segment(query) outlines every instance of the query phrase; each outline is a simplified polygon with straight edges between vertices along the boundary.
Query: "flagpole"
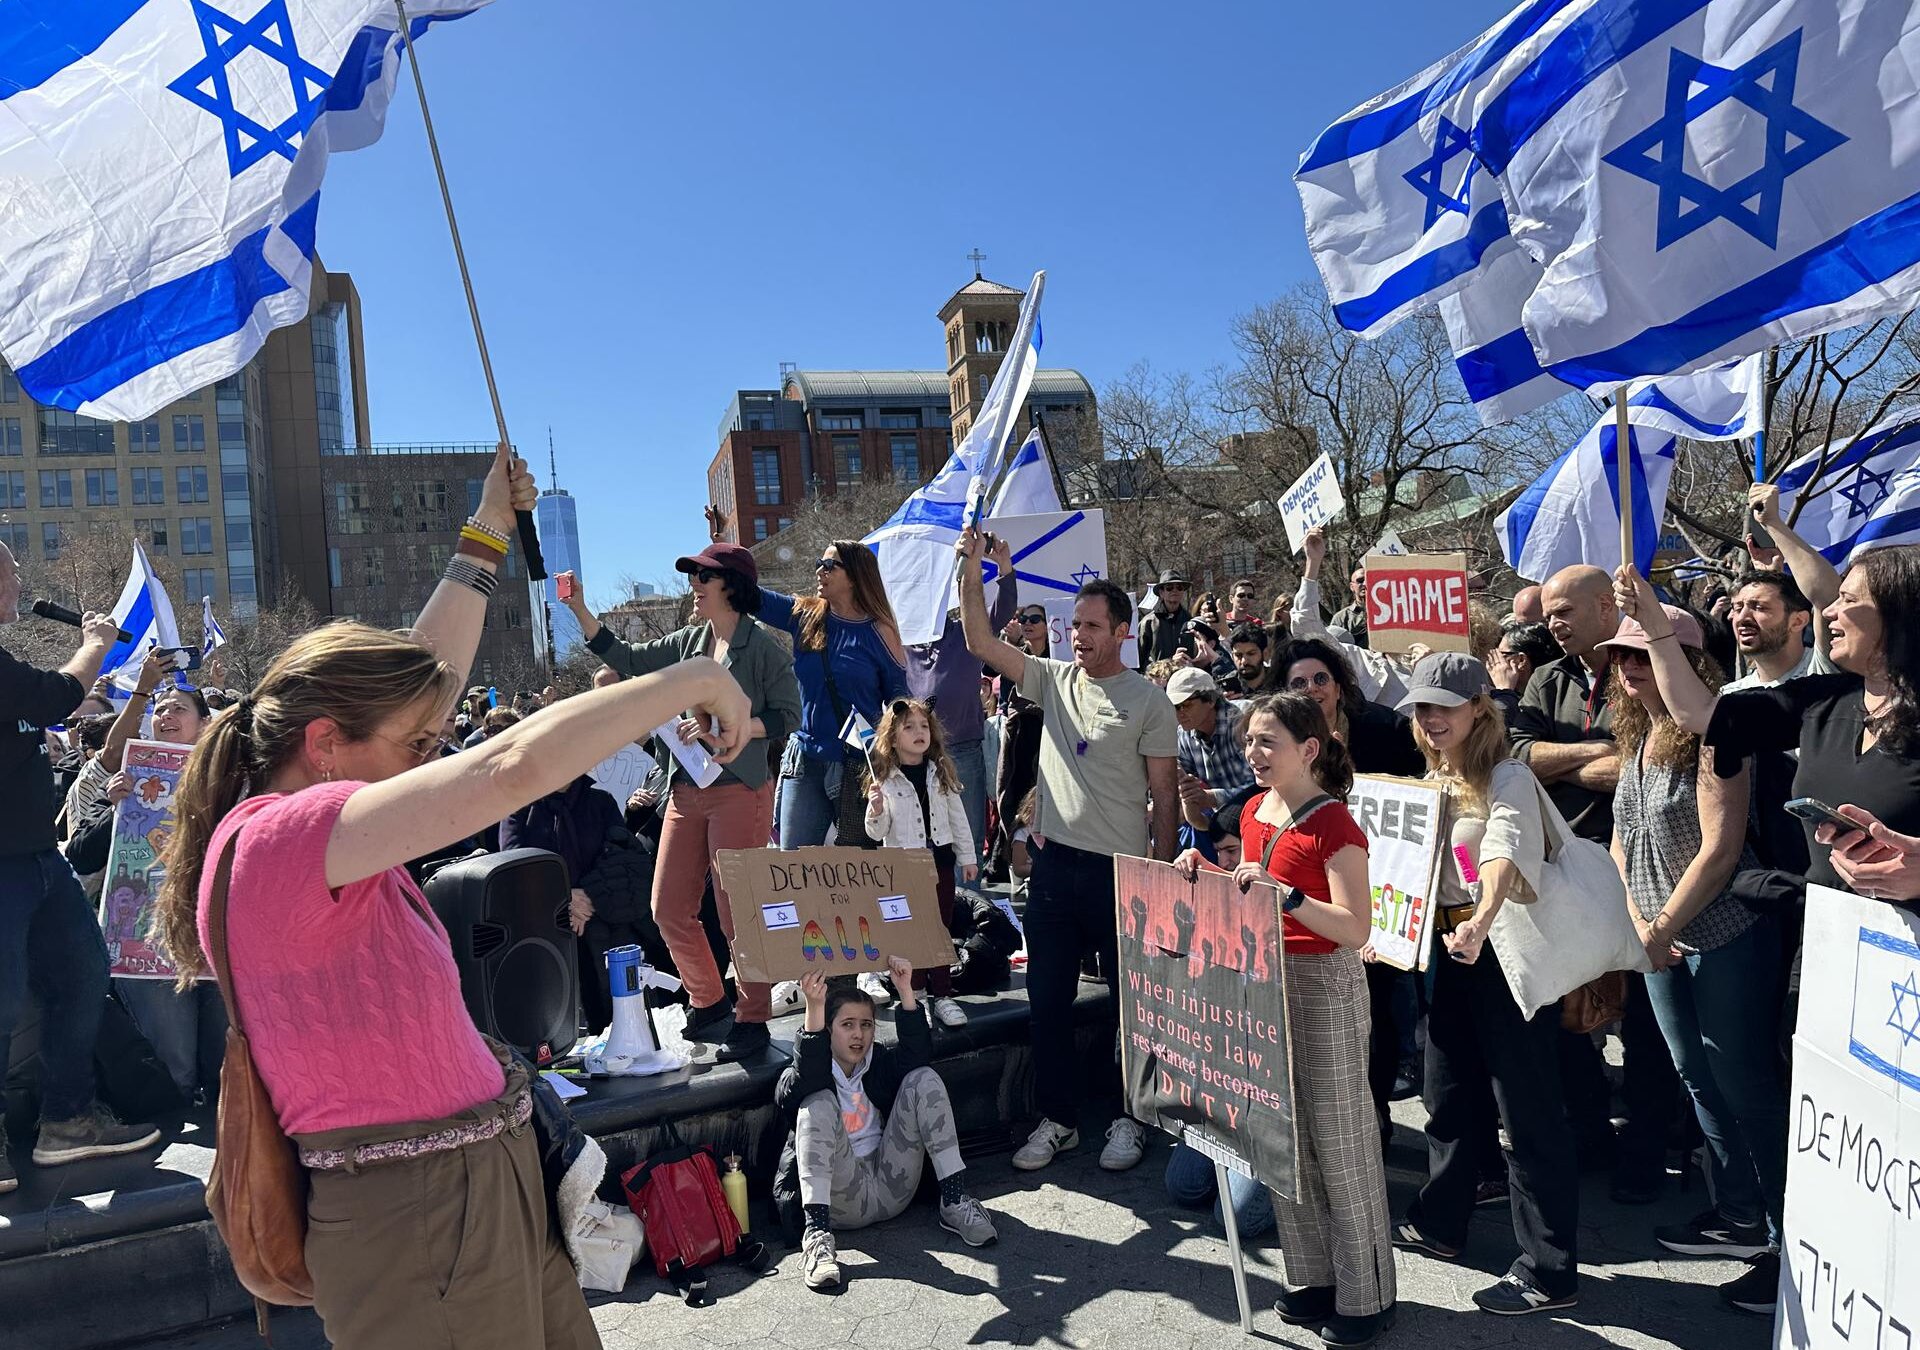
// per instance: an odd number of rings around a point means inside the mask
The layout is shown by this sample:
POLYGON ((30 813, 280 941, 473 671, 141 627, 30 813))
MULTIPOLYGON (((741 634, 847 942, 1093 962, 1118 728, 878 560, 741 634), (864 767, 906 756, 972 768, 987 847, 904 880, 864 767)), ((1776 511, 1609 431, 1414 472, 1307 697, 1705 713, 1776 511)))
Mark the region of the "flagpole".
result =
MULTIPOLYGON (((481 363, 492 404, 500 444, 512 445, 470 273, 430 112, 404 1, 395 0, 400 40, 411 69, 422 111, 423 122, 466 298, 481 363)), ((541 581, 547 577, 532 512, 517 511, 518 534, 531 581, 541 581)))
POLYGON ((1631 431, 1629 421, 1628 384, 1617 387, 1615 396, 1617 500, 1619 507, 1621 553, 1623 565, 1631 567, 1635 562, 1633 531, 1632 460, 1631 431))

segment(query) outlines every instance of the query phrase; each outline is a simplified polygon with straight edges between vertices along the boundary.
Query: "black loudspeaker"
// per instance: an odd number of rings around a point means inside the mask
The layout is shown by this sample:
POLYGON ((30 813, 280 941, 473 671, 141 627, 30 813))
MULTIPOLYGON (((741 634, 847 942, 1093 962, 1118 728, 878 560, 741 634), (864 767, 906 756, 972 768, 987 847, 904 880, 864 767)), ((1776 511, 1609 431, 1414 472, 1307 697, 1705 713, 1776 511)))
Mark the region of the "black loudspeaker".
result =
POLYGON ((479 1030, 520 1050, 541 1065, 570 1052, 577 1039, 579 1016, 577 940, 568 925, 569 882, 565 864, 555 853, 525 847, 464 859, 444 866, 427 882, 423 893, 449 934, 466 1004, 479 1030))

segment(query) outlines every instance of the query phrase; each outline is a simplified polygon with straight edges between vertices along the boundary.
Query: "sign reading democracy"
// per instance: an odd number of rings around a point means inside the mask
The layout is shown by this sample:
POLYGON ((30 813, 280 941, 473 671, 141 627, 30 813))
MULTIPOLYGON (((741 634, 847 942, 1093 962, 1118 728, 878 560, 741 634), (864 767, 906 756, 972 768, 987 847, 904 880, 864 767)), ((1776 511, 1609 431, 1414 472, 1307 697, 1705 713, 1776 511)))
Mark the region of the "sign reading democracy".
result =
POLYGON ((1920 1165, 1920 915, 1842 892, 1810 885, 1807 895, 1801 999, 1794 1043, 1787 1187, 1774 1346, 1782 1350, 1912 1350, 1920 1321, 1920 1165))
POLYGON ((1445 794, 1439 785, 1427 781, 1374 775, 1357 775, 1347 806, 1369 840, 1368 867, 1372 892, 1373 950, 1380 961, 1405 970, 1426 969, 1428 955, 1426 933, 1446 851, 1439 845, 1446 829, 1445 794))
POLYGON ((862 849, 830 846, 783 850, 775 849, 721 850, 715 855, 734 922, 733 956, 738 978, 758 983, 797 978, 815 970, 831 975, 883 970, 890 956, 902 956, 918 970, 946 966, 955 960, 955 949, 939 914, 937 880, 931 853, 924 849, 862 849))
POLYGON ((1281 498, 1279 504, 1292 552, 1302 552, 1306 534, 1336 518, 1345 507, 1338 474, 1329 455, 1323 452, 1281 498))
POLYGON ((1367 555, 1365 590, 1368 642, 1370 649, 1392 654, 1404 653, 1418 643, 1434 650, 1470 651, 1467 571, 1465 554, 1415 555, 1375 554, 1367 555))
POLYGON ((122 764, 133 789, 115 808, 106 878, 102 890, 100 918, 113 976, 174 980, 177 971, 154 946, 154 911, 165 873, 160 857, 174 829, 174 794, 192 748, 188 745, 134 739, 127 743, 122 764))
POLYGON ((1129 856, 1114 857, 1123 1079, 1128 1112, 1290 1198, 1300 1193, 1277 888, 1258 884, 1243 894, 1229 873, 1205 869, 1190 883, 1169 865, 1129 856))

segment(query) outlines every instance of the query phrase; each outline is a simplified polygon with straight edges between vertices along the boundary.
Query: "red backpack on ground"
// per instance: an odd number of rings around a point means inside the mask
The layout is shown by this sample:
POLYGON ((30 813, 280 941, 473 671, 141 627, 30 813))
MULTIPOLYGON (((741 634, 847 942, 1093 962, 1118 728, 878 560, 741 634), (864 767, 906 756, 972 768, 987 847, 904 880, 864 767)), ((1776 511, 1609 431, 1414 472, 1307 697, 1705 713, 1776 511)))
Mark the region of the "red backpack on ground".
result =
POLYGON ((670 1146, 624 1173, 621 1181, 631 1209, 641 1219, 658 1274, 671 1281, 693 1307, 710 1302, 704 1268, 727 1258, 758 1274, 770 1264, 765 1246, 742 1232, 721 1188, 714 1150, 706 1145, 687 1147, 669 1134, 670 1146))

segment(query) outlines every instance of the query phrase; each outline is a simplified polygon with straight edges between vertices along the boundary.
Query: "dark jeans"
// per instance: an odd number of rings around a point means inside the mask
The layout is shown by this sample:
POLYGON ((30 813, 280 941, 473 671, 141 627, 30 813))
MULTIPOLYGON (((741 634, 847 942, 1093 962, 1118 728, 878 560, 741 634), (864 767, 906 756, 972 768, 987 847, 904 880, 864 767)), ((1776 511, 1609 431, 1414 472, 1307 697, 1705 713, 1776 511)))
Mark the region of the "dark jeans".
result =
POLYGON ((1513 1227, 1521 1250, 1511 1270, 1551 1296, 1570 1294, 1577 1285, 1578 1180, 1574 1147, 1556 1072, 1559 1025, 1557 1004, 1523 1020, 1489 942, 1474 965, 1436 958, 1425 1065, 1429 1178, 1409 1210, 1408 1219, 1431 1238, 1452 1248, 1464 1247, 1482 1173, 1485 1142, 1496 1123, 1486 1118, 1488 1084, 1514 1147, 1508 1165, 1513 1227))
MULTIPOLYGON (((1629 978, 1625 1013, 1620 1028, 1623 1074, 1620 1099, 1628 1121, 1617 1138, 1618 1169, 1663 1178, 1669 1139, 1678 1114, 1681 1085, 1642 980, 1629 978)), ((1561 1032, 1559 1064, 1563 1092, 1583 1165, 1602 1162, 1616 1148, 1611 1124, 1612 1094, 1600 1048, 1587 1035, 1561 1032)))
POLYGON ((1392 1091, 1407 1044, 1413 1040, 1413 1018, 1417 1017, 1412 974, 1377 961, 1364 965, 1372 1015, 1367 1072, 1369 1089, 1383 1133, 1390 1129, 1389 1109, 1392 1091))
POLYGON ((176 990, 174 981, 117 977, 113 981, 115 993, 166 1068, 185 1099, 191 1103, 197 1092, 204 1092, 209 1101, 216 1101, 229 1021, 220 991, 213 980, 202 980, 184 994, 176 990))
POLYGON ((95 1098, 94 1050, 108 988, 108 960, 100 927, 76 877, 62 855, 52 848, 39 853, 0 857, 0 1067, 8 1062, 11 1037, 31 989, 44 1007, 41 1035, 42 1086, 41 1119, 51 1121, 70 1120, 87 1112, 95 1098))
POLYGON ((1027 973, 1036 1104, 1042 1117, 1070 1127, 1077 1121, 1082 1100, 1081 1065, 1075 1053, 1073 1008, 1084 952, 1095 949, 1101 956, 1102 971, 1111 988, 1117 963, 1113 858, 1050 841, 1034 852, 1024 927, 1029 959, 1027 973))

